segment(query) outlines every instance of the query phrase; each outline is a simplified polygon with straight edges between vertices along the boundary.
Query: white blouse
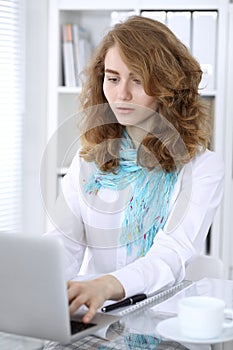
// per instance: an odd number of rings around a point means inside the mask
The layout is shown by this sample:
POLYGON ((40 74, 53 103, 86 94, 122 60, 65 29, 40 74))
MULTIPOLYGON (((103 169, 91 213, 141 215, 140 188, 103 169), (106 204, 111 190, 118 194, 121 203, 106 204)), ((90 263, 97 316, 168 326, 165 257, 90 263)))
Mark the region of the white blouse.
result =
POLYGON ((97 194, 85 193, 84 186, 91 172, 91 165, 76 155, 67 173, 62 182, 62 192, 57 202, 56 211, 51 215, 55 228, 47 234, 60 237, 64 241, 67 279, 73 279, 79 274, 91 275, 112 274, 120 281, 125 290, 126 297, 138 293, 150 293, 166 286, 168 287, 182 280, 185 275, 185 267, 194 256, 203 250, 207 234, 221 200, 223 192, 223 180, 224 176, 222 160, 213 152, 206 150, 205 152, 197 156, 188 164, 184 166, 180 172, 172 194, 168 218, 164 227, 156 235, 152 246, 144 257, 137 258, 135 246, 131 254, 127 254, 127 248, 119 243, 119 237, 126 207, 132 193, 132 186, 120 191, 116 191, 102 187, 97 194))

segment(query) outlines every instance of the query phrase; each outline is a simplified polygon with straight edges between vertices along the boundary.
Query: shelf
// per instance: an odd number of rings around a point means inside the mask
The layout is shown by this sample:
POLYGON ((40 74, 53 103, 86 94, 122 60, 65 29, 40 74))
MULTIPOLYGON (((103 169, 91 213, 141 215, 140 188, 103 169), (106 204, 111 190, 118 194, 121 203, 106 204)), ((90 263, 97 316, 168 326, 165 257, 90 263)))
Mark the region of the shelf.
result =
POLYGON ((204 97, 215 97, 217 93, 216 94, 216 90, 206 90, 205 92, 205 89, 202 93, 200 90, 200 95, 204 97))
MULTIPOLYGON (((58 93, 61 94, 79 94, 81 91, 81 87, 71 87, 59 86, 58 89, 58 93)), ((216 95, 216 90, 205 90, 202 92, 200 92, 200 95, 204 97, 215 97, 216 95)))
POLYGON ((63 176, 67 173, 68 169, 68 167, 60 167, 62 168, 58 168, 57 171, 57 175, 59 176, 63 176))
MULTIPOLYGON (((116 1, 118 2, 113 2, 108 0, 104 0, 97 2, 92 1, 94 0, 87 0, 82 2, 75 0, 59 0, 59 9, 62 10, 97 10, 117 10, 140 9, 148 9, 161 10, 162 7, 161 2, 157 2, 153 0, 127 0, 129 1, 121 0, 116 1)), ((164 6, 169 10, 192 10, 197 8, 203 10, 210 10, 214 9, 219 8, 219 0, 204 1, 202 0, 189 1, 185 0, 180 0, 174 4, 174 0, 166 0, 164 6)))
POLYGON ((138 6, 137 5, 137 1, 133 0, 128 0, 127 2, 124 0, 118 0, 118 1, 113 3, 113 2, 107 0, 103 0, 99 2, 93 2, 93 0, 87 0, 83 2, 75 0, 60 0, 59 10, 80 10, 78 11, 86 10, 97 10, 95 11, 102 10, 124 10, 133 9, 138 6))
POLYGON ((71 87, 59 86, 58 89, 58 93, 61 94, 79 94, 81 91, 81 87, 71 87))

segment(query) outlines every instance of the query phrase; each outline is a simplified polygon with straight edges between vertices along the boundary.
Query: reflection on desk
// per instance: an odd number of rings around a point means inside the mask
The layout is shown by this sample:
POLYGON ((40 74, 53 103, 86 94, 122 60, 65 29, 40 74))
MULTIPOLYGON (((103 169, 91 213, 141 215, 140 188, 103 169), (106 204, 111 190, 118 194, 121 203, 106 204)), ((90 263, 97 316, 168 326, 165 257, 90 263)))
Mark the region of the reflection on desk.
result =
POLYGON ((0 332, 0 349, 3 350, 40 350, 44 348, 45 342, 42 340, 31 338, 15 335, 0 332))
POLYGON ((181 344, 174 341, 161 338, 159 334, 156 334, 156 327, 159 322, 163 320, 176 315, 177 309, 177 301, 184 296, 193 295, 212 295, 224 299, 226 303, 227 307, 233 307, 233 281, 204 278, 203 280, 194 283, 183 289, 168 299, 156 305, 149 305, 130 314, 124 316, 118 324, 114 325, 111 330, 115 336, 115 340, 109 341, 92 336, 84 338, 74 343, 70 348, 68 347, 62 348, 59 344, 48 342, 44 348, 44 350, 81 349, 92 349, 105 350, 110 349, 127 350, 131 349, 138 350, 148 350, 152 349, 163 350, 161 349, 171 350, 178 349, 183 350, 187 349, 192 350, 200 350, 223 349, 222 344, 216 344, 212 346, 209 344, 181 344))
POLYGON ((149 308, 144 308, 146 309, 136 311, 135 313, 123 317, 121 321, 113 326, 111 331, 116 335, 115 339, 111 341, 104 340, 94 336, 88 336, 75 342, 71 345, 62 347, 61 344, 53 342, 48 342, 45 346, 43 350, 70 350, 79 349, 86 350, 86 349, 105 350, 156 350, 210 350, 211 346, 208 345, 200 346, 199 345, 188 347, 184 344, 181 344, 174 341, 162 339, 155 331, 158 322, 171 316, 166 313, 159 313, 155 312, 149 308))
MULTIPOLYGON (((73 343, 70 347, 66 345, 63 349, 60 344, 53 342, 48 342, 45 346, 43 350, 67 350, 80 349, 84 350, 88 349, 105 350, 113 349, 122 350, 156 350, 187 350, 188 348, 176 342, 163 340, 163 339, 155 334, 154 318, 148 318, 149 308, 148 310, 136 311, 137 315, 130 315, 123 317, 121 321, 112 326, 111 331, 115 339, 110 341, 93 336, 88 336, 73 343), (144 326, 141 332, 142 321, 144 326), (145 330, 145 326, 148 326, 148 331, 145 330), (153 333, 151 330, 153 327, 153 333)), ((159 321, 158 317, 156 321, 159 321)))
POLYGON ((94 336, 88 336, 69 345, 63 346, 57 343, 48 341, 43 341, 0 333, 0 350, 72 350, 79 349, 84 350, 88 349, 97 350, 153 350, 214 350, 233 350, 232 342, 212 345, 208 344, 183 344, 170 340, 162 338, 156 331, 156 327, 159 322, 170 317, 174 317, 176 314, 177 301, 184 296, 193 295, 211 295, 224 299, 227 307, 233 307, 233 281, 226 280, 206 279, 196 282, 184 289, 180 291, 175 295, 159 304, 146 306, 122 317, 119 321, 111 326, 108 336, 112 339, 111 341, 94 336))

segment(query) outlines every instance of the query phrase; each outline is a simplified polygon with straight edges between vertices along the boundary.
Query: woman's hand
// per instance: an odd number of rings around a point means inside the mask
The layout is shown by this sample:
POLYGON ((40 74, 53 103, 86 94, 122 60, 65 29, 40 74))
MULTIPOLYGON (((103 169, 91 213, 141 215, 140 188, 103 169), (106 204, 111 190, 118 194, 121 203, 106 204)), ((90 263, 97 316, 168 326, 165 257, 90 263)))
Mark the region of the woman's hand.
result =
POLYGON ((105 275, 95 279, 81 282, 75 281, 69 281, 67 285, 68 290, 68 294, 70 315, 72 315, 80 306, 85 305, 88 307, 88 311, 84 316, 82 322, 88 323, 93 318, 97 311, 104 303, 107 299, 114 300, 119 300, 125 297, 125 293, 123 287, 119 281, 113 276, 109 275, 105 275))

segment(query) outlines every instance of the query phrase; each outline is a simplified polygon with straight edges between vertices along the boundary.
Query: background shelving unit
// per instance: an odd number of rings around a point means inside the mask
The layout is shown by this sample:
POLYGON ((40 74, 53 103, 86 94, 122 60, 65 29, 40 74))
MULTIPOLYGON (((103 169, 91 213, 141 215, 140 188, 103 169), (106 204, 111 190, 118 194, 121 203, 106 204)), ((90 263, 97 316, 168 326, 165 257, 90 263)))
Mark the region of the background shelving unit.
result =
MULTIPOLYGON (((116 3, 103 0, 94 3, 90 0, 83 2, 76 0, 49 0, 49 56, 48 79, 48 120, 47 131, 48 143, 53 137, 52 150, 47 160, 45 183, 48 207, 53 204, 57 195, 59 177, 63 176, 76 150, 78 137, 76 127, 76 119, 74 115, 79 109, 78 97, 81 87, 66 87, 62 85, 61 24, 66 23, 77 23, 86 28, 90 35, 91 43, 94 48, 104 34, 111 26, 111 12, 116 11, 134 13, 140 15, 142 11, 213 11, 217 11, 216 52, 215 62, 216 66, 214 88, 202 90, 202 95, 211 107, 214 128, 212 148, 224 158, 225 146, 225 139, 224 130, 226 123, 225 115, 226 75, 227 36, 228 26, 228 14, 229 4, 227 0, 176 0, 175 5, 173 0, 156 1, 150 0, 125 1, 120 0, 116 3), (58 131, 60 125, 63 125, 63 132, 58 131)), ((212 255, 223 258, 224 246, 224 209, 222 204, 212 225, 210 251, 212 255)), ((208 51, 208 42, 204 46, 208 51)), ((48 228, 51 226, 48 220, 48 228)))

